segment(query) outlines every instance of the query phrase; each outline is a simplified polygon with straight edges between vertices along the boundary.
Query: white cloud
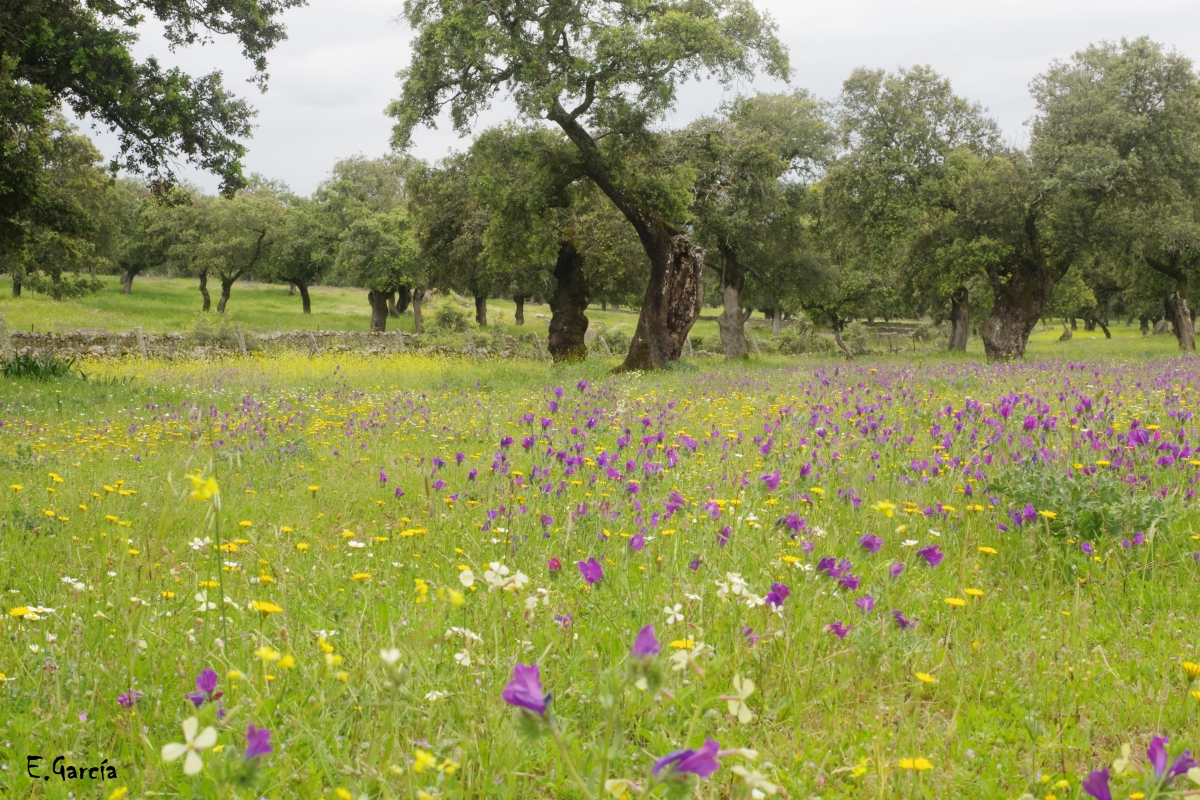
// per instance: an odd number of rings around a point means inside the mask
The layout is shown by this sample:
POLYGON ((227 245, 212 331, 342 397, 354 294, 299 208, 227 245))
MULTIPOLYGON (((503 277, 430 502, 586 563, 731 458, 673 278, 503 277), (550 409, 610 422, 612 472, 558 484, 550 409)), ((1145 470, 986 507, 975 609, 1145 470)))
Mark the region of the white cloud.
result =
MULTIPOLYGON (((1200 57, 1200 16, 1190 0, 959 0, 837 0, 833 2, 758 1, 778 22, 780 36, 790 49, 795 84, 826 98, 835 98, 845 77, 856 67, 887 68, 925 63, 952 79, 957 92, 983 103, 1000 122, 1008 138, 1020 144, 1028 139, 1022 123, 1034 112, 1028 92, 1029 81, 1049 64, 1099 40, 1147 35, 1191 57, 1200 57)), ((246 170, 285 180, 296 192, 310 193, 338 159, 358 153, 378 155, 387 151, 392 121, 383 114, 387 104, 399 94, 400 85, 394 74, 408 63, 410 31, 398 20, 401 3, 391 0, 313 0, 310 6, 286 13, 289 38, 270 55, 270 90, 263 95, 244 82, 252 73, 234 43, 223 41, 170 53, 149 25, 136 51, 140 57, 152 54, 195 74, 222 69, 227 86, 247 96, 258 110, 257 127, 245 160, 246 170)), ((681 124, 711 111, 735 92, 773 87, 773 81, 728 90, 709 84, 685 86, 669 124, 681 124)), ((413 151, 423 158, 437 158, 466 144, 446 125, 416 132, 413 151)), ((512 114, 510 105, 500 101, 480 124, 500 122, 512 114)), ((209 175, 185 169, 186 178, 212 191, 218 182, 209 175)), ((106 156, 115 151, 115 136, 101 133, 99 143, 106 156)))

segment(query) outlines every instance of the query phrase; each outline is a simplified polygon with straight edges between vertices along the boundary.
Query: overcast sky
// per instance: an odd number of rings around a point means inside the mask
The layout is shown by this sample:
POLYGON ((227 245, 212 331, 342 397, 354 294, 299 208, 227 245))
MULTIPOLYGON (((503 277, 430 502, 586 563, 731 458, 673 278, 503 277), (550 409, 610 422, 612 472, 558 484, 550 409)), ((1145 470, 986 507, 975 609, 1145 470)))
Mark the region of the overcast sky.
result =
MULTIPOLYGON (((926 63, 952 80, 956 92, 980 102, 999 120, 1008 140, 1019 145, 1028 141, 1024 123, 1034 111, 1028 92, 1028 82, 1054 59, 1063 59, 1092 42, 1147 35, 1193 59, 1200 59, 1200 11, 1192 0, 835 0, 757 0, 778 21, 779 35, 790 51, 794 84, 831 100, 855 67, 888 68, 926 63)), ((383 110, 401 88, 394 74, 408 63, 411 32, 399 19, 401 0, 309 0, 309 7, 288 11, 284 18, 290 37, 270 54, 270 86, 265 95, 244 81, 252 71, 233 43, 224 41, 170 53, 150 24, 135 51, 140 58, 151 54, 195 74, 223 70, 226 86, 248 97, 258 112, 245 170, 283 181, 300 194, 311 193, 338 159, 357 154, 376 156, 387 152, 391 125, 383 110)), ((715 109, 727 95, 718 85, 685 87, 669 124, 681 124, 715 109)), ((414 154, 432 160, 467 145, 446 124, 437 129, 416 132, 414 154)), ((180 174, 210 191, 216 191, 215 178, 186 168, 180 174)), ((499 103, 481 122, 483 126, 509 117, 509 107, 499 103)), ((115 152, 115 137, 99 132, 97 141, 107 157, 115 152)), ((761 81, 732 91, 776 88, 769 82, 761 81)))

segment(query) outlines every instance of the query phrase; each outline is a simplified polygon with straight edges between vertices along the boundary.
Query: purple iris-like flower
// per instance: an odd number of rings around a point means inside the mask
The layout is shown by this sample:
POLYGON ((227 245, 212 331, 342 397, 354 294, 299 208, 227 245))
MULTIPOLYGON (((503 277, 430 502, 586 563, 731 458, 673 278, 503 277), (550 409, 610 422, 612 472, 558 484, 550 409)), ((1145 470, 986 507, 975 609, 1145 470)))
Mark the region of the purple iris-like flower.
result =
POLYGON ((698 570, 702 562, 702 561, 698 556, 689 563, 688 568, 694 572, 698 570))
POLYGON ((445 481, 439 478, 432 485, 433 490, 440 490, 446 486, 445 481))
POLYGON ((875 607, 875 597, 868 595, 866 595, 855 600, 854 604, 864 612, 871 612, 875 607))
POLYGON ((1109 772, 1107 768, 1092 771, 1087 779, 1080 784, 1085 793, 1096 800, 1112 800, 1112 796, 1109 784, 1109 772))
POLYGON ((629 542, 629 546, 633 551, 641 553, 645 546, 645 536, 640 531, 632 536, 629 542))
POLYGON ((455 456, 455 460, 456 464, 462 464, 466 457, 464 453, 460 452, 456 452, 455 456))
POLYGON ((1025 522, 1034 522, 1037 518, 1037 512, 1034 506, 1031 503, 1026 505, 1021 514, 1025 522))
POLYGON ((747 626, 748 627, 743 627, 742 633, 747 643, 752 646, 758 643, 761 637, 759 635, 755 634, 752 628, 747 626))
POLYGON ((772 584, 771 588, 764 600, 773 606, 778 607, 782 606, 784 602, 790 595, 790 588, 786 585, 778 582, 772 584))
POLYGON ((195 684, 198 691, 187 695, 189 699, 197 709, 206 701, 210 701, 221 696, 221 693, 215 693, 218 682, 218 674, 210 668, 205 668, 195 679, 195 684))
POLYGON ((801 541, 801 549, 803 552, 810 553, 815 549, 815 543, 811 541, 801 541))
POLYGON ((892 563, 888 569, 887 573, 890 578, 896 578, 905 570, 905 563, 896 561, 892 563))
POLYGON ((906 618, 902 612, 894 609, 891 613, 892 613, 896 623, 901 630, 909 630, 916 627, 918 623, 917 621, 906 618))
POLYGON ((502 692, 502 699, 509 704, 530 711, 539 715, 544 715, 550 700, 550 695, 544 694, 540 676, 540 668, 536 665, 515 664, 512 680, 507 684, 502 692))
POLYGON ((1036 429, 1038 425, 1037 418, 1033 415, 1026 415, 1026 416, 1023 422, 1023 428, 1028 431, 1036 429))
POLYGON ((935 567, 942 562, 944 555, 940 550, 938 544, 934 544, 917 550, 917 555, 925 560, 929 567, 935 567))
POLYGON ((388 479, 387 473, 380 471, 379 476, 379 481, 381 485, 386 484, 388 479))
POLYGON ((804 528, 806 525, 806 518, 800 517, 798 513, 793 513, 784 518, 784 524, 794 532, 798 533, 800 529, 804 528))
POLYGON ((601 580, 603 576, 603 570, 601 565, 594 557, 584 561, 580 561, 576 562, 581 574, 586 582, 589 586, 594 584, 601 580))
POLYGON ((850 632, 852 626, 842 624, 840 620, 826 625, 824 631, 832 633, 840 639, 844 639, 846 635, 850 632))
POLYGON ((1157 778, 1161 780, 1165 773, 1167 768, 1167 758, 1166 745, 1169 744, 1169 738, 1165 737, 1157 736, 1152 738, 1151 742, 1147 750, 1147 757, 1150 763, 1154 768, 1157 778))
POLYGON ((861 580, 858 576, 848 573, 839 579, 839 586, 850 591, 856 591, 860 584, 861 580))
POLYGON ((1192 758, 1190 751, 1185 751, 1175 758, 1168 770, 1168 777, 1173 778, 1186 773, 1194 767, 1198 766, 1197 762, 1192 758))
POLYGON ((557 571, 562 569, 562 563, 558 557, 553 557, 548 560, 547 564, 550 571, 557 571))
POLYGON ((880 550, 884 542, 881 538, 871 533, 862 536, 858 541, 859 545, 869 552, 876 553, 880 550))
POLYGON ((119 705, 125 708, 131 708, 140 700, 143 694, 140 690, 131 690, 127 692, 120 694, 116 699, 119 705))
POLYGON ((719 546, 724 547, 728 544, 731 533, 731 527, 726 524, 718 534, 718 542, 719 546))
POLYGON ((506 435, 500 440, 499 444, 501 448, 506 448, 512 445, 514 440, 511 436, 506 435))
POLYGON ((705 779, 719 768, 718 756, 720 745, 716 740, 709 738, 699 749, 686 749, 673 752, 657 760, 652 769, 653 775, 657 777, 665 768, 671 767, 673 774, 690 773, 705 779))
POLYGON ((1088 555, 1094 555, 1095 551, 1094 548, 1090 542, 1085 541, 1080 544, 1082 552, 1088 555))
POLYGON ((259 756, 268 754, 272 752, 272 748, 270 744, 270 731, 265 728, 257 728, 253 725, 249 725, 247 733, 247 745, 244 756, 248 760, 252 759, 259 756))
POLYGON ((656 637, 653 624, 649 624, 641 629, 631 649, 631 653, 635 658, 642 659, 658 654, 660 651, 660 645, 656 637))
POLYGON ((830 556, 827 556, 820 559, 816 567, 816 571, 820 572, 831 573, 836 567, 837 562, 835 558, 830 556))
POLYGON ((1137 546, 1142 546, 1145 542, 1145 538, 1144 533, 1139 531, 1135 535, 1132 541, 1132 545, 1137 546))
POLYGON ((760 476, 760 480, 765 486, 770 493, 778 489, 781 479, 780 471, 778 469, 773 472, 764 474, 760 476))
POLYGON ((540 517, 540 521, 542 526, 548 528, 553 525, 554 519, 552 516, 543 513, 540 517))
POLYGON ((573 618, 572 613, 568 613, 565 615, 555 615, 554 620, 556 624, 557 624, 565 630, 571 626, 573 618))
POLYGON ((669 515, 685 507, 686 502, 682 495, 677 491, 672 491, 664 502, 664 506, 666 511, 669 515))

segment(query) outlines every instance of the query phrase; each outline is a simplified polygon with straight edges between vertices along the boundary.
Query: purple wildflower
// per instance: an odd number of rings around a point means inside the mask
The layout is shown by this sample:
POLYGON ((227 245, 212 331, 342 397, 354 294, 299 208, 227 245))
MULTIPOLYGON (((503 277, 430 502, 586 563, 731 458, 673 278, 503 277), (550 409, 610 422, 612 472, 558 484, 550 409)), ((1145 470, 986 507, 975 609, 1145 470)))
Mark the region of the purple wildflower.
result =
POLYGON ((1083 541, 1080 546, 1082 552, 1088 555, 1095 555, 1095 550, 1091 543, 1087 541, 1083 541))
POLYGON ((218 674, 210 668, 205 668, 195 679, 195 684, 198 691, 187 695, 189 699, 197 709, 207 701, 211 701, 220 697, 222 693, 215 693, 218 682, 218 674))
POLYGON ((688 568, 694 572, 698 570, 702 562, 702 561, 698 556, 689 563, 688 568))
POLYGON ((888 576, 893 579, 898 577, 905 569, 905 563, 896 561, 892 563, 887 572, 888 576))
POLYGON ((603 576, 603 570, 601 564, 593 557, 585 561, 580 561, 576 562, 581 574, 588 585, 592 585, 600 581, 603 576))
POLYGON ((1109 784, 1109 772, 1107 768, 1092 771, 1087 779, 1080 784, 1085 793, 1096 800, 1112 800, 1112 796, 1109 784))
POLYGON ((790 589, 787 585, 780 583, 773 583, 770 590, 765 598, 765 602, 775 607, 781 607, 790 594, 790 589))
POLYGON ((940 550, 938 544, 934 544, 917 550, 917 555, 925 560, 929 567, 935 567, 942 562, 944 555, 940 550))
POLYGON ((272 749, 270 742, 270 731, 265 728, 257 728, 252 724, 248 726, 247 737, 247 745, 244 755, 247 760, 271 753, 272 749))
POLYGON ((1147 759, 1154 768, 1157 779, 1161 780, 1166 772, 1167 766, 1167 758, 1166 745, 1169 744, 1169 738, 1165 737, 1157 736, 1152 738, 1151 742, 1147 750, 1147 759))
POLYGON ((906 618, 902 612, 894 609, 891 613, 892 613, 896 623, 901 630, 910 630, 916 627, 918 623, 917 621, 906 618))
POLYGON ((780 471, 777 468, 774 472, 761 475, 760 480, 765 486, 768 492, 773 492, 778 489, 781 479, 780 471))
POLYGON ((550 571, 557 571, 561 570, 562 566, 561 560, 557 557, 553 557, 548 560, 547 564, 550 571))
POLYGON ((125 708, 131 708, 140 700, 143 694, 140 690, 131 690, 127 692, 120 694, 116 699, 119 705, 125 708))
POLYGON ((871 533, 863 535, 858 541, 858 544, 870 553, 878 553, 884 542, 881 538, 871 533))
POLYGON ((834 634, 840 639, 844 639, 851 629, 852 626, 842 624, 840 620, 838 620, 825 626, 823 630, 834 634))
POLYGON ((645 546, 645 536, 640 531, 632 536, 629 542, 629 548, 638 553, 642 552, 645 546))
POLYGON ((839 586, 850 591, 856 591, 860 584, 861 580, 858 576, 848 573, 839 580, 839 586))
POLYGON ((660 645, 656 637, 653 624, 649 624, 641 629, 632 647, 631 652, 634 658, 643 659, 656 655, 660 652, 660 645))
POLYGON ((728 544, 731 533, 731 527, 726 524, 718 534, 718 542, 719 546, 724 547, 728 544))
POLYGON ((855 600, 854 604, 864 612, 871 612, 875 607, 875 597, 868 595, 866 595, 855 600))
POLYGON ((719 768, 718 754, 720 746, 718 742, 710 738, 699 749, 687 749, 675 751, 657 760, 652 769, 653 775, 657 777, 666 767, 671 767, 673 774, 691 773, 703 778, 707 777, 719 768))
POLYGON ((742 632, 747 644, 752 646, 758 643, 761 637, 753 632, 753 628, 746 626, 748 627, 743 627, 742 632))
MULTIPOLYGON (((381 485, 387 484, 388 476, 385 472, 381 471, 380 470, 379 477, 379 481, 381 485)), ((269 731, 268 734, 269 737, 269 731)))
POLYGON ((513 677, 502 692, 502 699, 509 704, 530 711, 539 715, 544 715, 550 700, 550 695, 544 694, 540 678, 540 668, 536 665, 524 665, 519 663, 514 666, 513 677))

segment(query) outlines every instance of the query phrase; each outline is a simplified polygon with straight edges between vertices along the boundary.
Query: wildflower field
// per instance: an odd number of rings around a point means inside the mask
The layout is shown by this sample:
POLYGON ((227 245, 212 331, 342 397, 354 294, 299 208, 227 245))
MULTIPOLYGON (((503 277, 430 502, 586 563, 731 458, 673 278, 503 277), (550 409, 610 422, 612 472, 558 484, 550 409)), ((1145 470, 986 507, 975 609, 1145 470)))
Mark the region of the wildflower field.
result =
POLYGON ((0 586, 5 600, 0 628, 0 797, 410 798, 793 797, 1153 798, 1195 788, 1200 655, 1196 626, 1200 549, 1197 513, 1199 371, 1195 359, 1046 361, 997 366, 965 360, 799 363, 786 367, 680 368, 661 375, 607 376, 600 366, 327 356, 202 362, 84 364, 87 380, 0 381, 0 586))

